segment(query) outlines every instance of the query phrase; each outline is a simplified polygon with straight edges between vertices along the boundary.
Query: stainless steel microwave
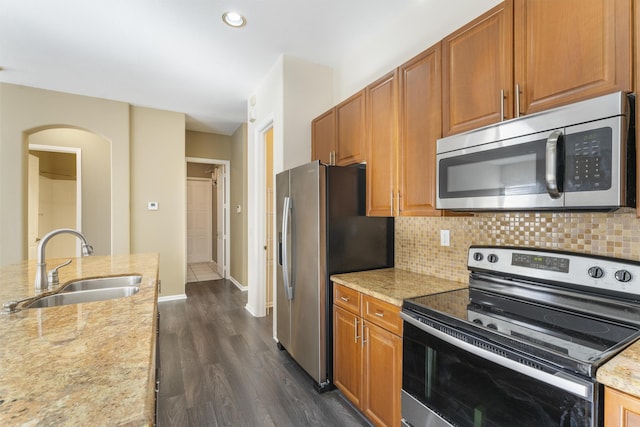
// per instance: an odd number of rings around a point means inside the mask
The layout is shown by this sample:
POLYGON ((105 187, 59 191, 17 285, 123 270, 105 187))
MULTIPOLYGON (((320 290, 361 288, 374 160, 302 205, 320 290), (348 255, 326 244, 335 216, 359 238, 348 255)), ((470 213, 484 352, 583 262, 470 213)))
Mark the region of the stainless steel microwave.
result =
POLYGON ((612 210, 622 207, 635 207, 635 164, 634 95, 618 92, 489 126, 437 140, 437 209, 472 211, 515 210, 612 210))

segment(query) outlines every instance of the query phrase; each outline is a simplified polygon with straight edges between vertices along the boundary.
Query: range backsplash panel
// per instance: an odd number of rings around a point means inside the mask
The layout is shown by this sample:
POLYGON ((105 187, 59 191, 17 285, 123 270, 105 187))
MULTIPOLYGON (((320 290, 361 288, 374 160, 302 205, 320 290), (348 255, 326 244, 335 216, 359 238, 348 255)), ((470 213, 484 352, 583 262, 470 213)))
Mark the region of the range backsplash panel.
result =
POLYGON ((464 283, 468 283, 468 273, 466 265, 469 245, 490 245, 534 247, 577 252, 640 260, 640 219, 636 218, 635 209, 625 209, 612 213, 552 213, 532 212, 480 213, 463 217, 399 217, 395 219, 395 267, 464 283), (450 246, 440 246, 440 230, 450 230, 450 246))

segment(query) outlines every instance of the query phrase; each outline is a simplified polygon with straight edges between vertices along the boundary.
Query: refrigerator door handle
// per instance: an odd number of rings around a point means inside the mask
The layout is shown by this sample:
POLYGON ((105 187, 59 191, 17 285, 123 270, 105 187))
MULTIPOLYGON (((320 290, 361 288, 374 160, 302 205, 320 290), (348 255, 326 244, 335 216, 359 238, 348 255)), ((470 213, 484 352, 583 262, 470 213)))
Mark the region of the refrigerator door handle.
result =
POLYGON ((291 284, 289 261, 288 232, 288 228, 290 220, 290 212, 292 209, 290 196, 286 196, 284 199, 283 213, 282 232, 282 256, 283 278, 283 283, 285 292, 289 300, 293 300, 293 288, 291 284))

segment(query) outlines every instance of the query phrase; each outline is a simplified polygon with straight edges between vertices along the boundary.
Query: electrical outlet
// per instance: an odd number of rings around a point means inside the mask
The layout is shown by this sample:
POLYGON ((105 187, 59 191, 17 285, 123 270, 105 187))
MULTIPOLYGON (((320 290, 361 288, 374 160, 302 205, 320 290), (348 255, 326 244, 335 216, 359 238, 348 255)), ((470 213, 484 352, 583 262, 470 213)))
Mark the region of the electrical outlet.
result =
POLYGON ((450 246, 450 234, 449 230, 441 230, 441 246, 450 246))

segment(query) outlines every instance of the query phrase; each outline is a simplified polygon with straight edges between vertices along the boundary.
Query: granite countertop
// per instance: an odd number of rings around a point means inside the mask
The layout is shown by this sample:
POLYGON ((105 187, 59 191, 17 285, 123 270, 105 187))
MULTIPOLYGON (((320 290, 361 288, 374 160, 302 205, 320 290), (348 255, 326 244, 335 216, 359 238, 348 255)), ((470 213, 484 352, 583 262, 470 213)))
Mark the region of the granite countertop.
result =
MULTIPOLYGON (((112 300, 37 309, 24 309, 12 314, 0 315, 0 425, 56 426, 107 425, 148 426, 154 422, 155 354, 158 267, 159 259, 157 253, 140 255, 94 256, 73 259, 72 264, 59 270, 61 286, 74 279, 120 275, 134 273, 143 275, 139 292, 129 297, 112 300)), ((0 268, 0 303, 34 296, 35 261, 31 261, 0 268)), ((49 268, 61 264, 66 259, 46 260, 49 268)))
POLYGON ((610 387, 634 396, 640 399, 640 340, 638 340, 612 359, 599 368, 596 375, 598 382, 610 387))
POLYGON ((401 307, 403 299, 469 287, 466 284, 394 268, 332 275, 331 279, 334 283, 338 283, 391 304, 401 307))

